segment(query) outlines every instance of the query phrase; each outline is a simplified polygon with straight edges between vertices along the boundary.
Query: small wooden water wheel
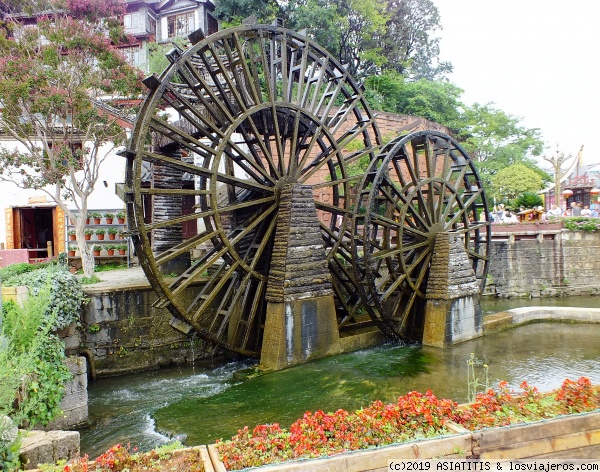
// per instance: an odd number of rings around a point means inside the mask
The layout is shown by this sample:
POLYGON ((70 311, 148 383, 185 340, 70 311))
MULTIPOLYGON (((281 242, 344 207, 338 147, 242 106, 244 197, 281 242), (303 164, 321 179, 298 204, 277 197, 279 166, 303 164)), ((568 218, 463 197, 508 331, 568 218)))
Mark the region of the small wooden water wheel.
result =
POLYGON ((465 250, 481 291, 484 286, 488 269, 488 255, 490 238, 488 208, 482 182, 471 159, 452 137, 437 131, 420 131, 389 142, 371 163, 363 179, 353 221, 354 268, 364 306, 374 321, 385 331, 404 339, 423 322, 423 304, 425 300, 436 236, 440 231, 462 236, 465 250))

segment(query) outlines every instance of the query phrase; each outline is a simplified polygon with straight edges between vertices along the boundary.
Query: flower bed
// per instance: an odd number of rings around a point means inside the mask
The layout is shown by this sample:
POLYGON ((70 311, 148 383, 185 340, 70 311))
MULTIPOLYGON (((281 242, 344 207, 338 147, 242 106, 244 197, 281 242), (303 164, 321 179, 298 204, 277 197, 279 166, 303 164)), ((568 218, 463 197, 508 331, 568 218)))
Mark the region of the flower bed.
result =
POLYGON ((247 426, 229 441, 218 441, 217 448, 226 468, 232 470, 290 460, 312 458, 403 442, 418 439, 430 438, 451 433, 446 424, 450 419, 455 404, 450 400, 439 400, 429 391, 425 394, 413 392, 399 398, 397 403, 387 405, 375 400, 370 406, 351 413, 341 409, 332 414, 321 411, 305 413, 304 417, 292 424, 288 430, 282 428, 277 424, 256 426, 251 432, 247 426))

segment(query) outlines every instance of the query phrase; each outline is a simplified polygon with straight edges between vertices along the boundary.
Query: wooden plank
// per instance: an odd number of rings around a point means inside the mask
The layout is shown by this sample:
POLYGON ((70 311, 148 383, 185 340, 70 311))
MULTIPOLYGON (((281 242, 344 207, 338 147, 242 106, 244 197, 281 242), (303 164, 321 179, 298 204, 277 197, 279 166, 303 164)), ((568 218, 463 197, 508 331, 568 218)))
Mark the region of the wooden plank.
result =
POLYGON ((203 464, 204 468, 204 472, 215 472, 215 469, 206 446, 202 445, 203 446, 199 446, 199 450, 200 454, 203 464))
POLYGON ((600 413, 592 413, 582 415, 551 419, 547 421, 517 426, 518 425, 479 431, 473 434, 479 437, 479 444, 482 449, 489 447, 501 446, 507 444, 529 441, 568 434, 583 431, 592 431, 600 429, 600 413))
POLYGON ((583 447, 561 451, 554 452, 546 454, 539 455, 531 458, 540 459, 570 459, 574 458, 581 459, 596 459, 600 458, 600 445, 592 445, 594 446, 583 447))
POLYGON ((520 441, 509 443, 503 442, 503 444, 495 447, 483 448, 473 448, 473 452, 481 459, 507 459, 532 458, 541 455, 576 449, 596 445, 600 445, 600 429, 593 431, 584 431, 563 435, 556 435, 537 439, 529 441, 520 441))
MULTIPOLYGON (((471 439, 469 434, 463 434, 454 436, 381 447, 373 449, 356 451, 340 454, 321 459, 308 459, 261 467, 260 470, 266 472, 349 472, 386 471, 390 460, 445 458, 453 458, 464 457, 470 453, 471 439)), ((210 454, 212 445, 208 446, 210 454)), ((220 470, 215 466, 216 472, 220 470)))
POLYGON ((219 455, 217 448, 215 444, 211 444, 207 446, 208 452, 210 458, 215 472, 227 472, 225 467, 222 461, 220 460, 219 455))

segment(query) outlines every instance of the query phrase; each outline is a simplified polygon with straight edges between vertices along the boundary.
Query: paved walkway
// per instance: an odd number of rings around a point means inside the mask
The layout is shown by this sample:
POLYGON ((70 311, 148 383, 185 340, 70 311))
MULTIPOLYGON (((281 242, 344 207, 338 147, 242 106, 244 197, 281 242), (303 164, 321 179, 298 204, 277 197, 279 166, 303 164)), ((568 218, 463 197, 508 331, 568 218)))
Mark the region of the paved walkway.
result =
POLYGON ((145 289, 151 287, 149 282, 141 266, 137 265, 126 269, 114 270, 94 273, 100 280, 100 282, 84 285, 85 292, 98 292, 110 290, 129 289, 140 288, 145 289))

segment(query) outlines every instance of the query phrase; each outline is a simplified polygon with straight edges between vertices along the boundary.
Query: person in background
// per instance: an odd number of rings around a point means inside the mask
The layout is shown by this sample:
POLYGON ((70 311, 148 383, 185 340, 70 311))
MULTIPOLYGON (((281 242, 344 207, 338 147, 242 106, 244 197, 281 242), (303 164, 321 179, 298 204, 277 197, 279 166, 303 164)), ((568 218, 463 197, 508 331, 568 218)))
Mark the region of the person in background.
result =
POLYGON ((548 218, 553 217, 558 217, 562 216, 562 210, 555 204, 553 204, 550 210, 549 210, 547 214, 548 218))
POLYGON ((503 222, 506 223, 517 223, 519 222, 516 214, 511 212, 512 211, 507 210, 504 214, 503 222))
POLYGON ((569 216, 576 217, 582 216, 581 215, 581 208, 582 207, 578 206, 577 202, 572 202, 571 205, 571 212, 569 216))
POLYGON ((586 206, 585 205, 581 211, 581 216, 584 217, 590 217, 591 213, 591 211, 587 205, 586 206))
POLYGON ((593 204, 590 213, 590 217, 596 218, 600 216, 599 215, 598 206, 593 204))

